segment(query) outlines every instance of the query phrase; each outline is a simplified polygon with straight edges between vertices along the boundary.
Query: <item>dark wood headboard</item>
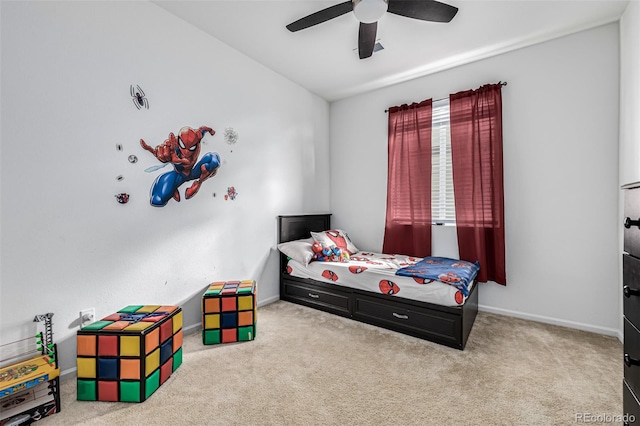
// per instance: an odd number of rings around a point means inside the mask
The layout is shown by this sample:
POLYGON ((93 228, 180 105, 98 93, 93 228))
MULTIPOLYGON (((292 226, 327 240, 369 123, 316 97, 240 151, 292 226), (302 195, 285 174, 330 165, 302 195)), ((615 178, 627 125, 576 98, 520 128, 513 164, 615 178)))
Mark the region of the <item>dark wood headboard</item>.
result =
POLYGON ((278 216, 278 243, 286 242, 310 237, 310 232, 317 232, 330 229, 330 220, 331 214, 310 214, 308 215, 286 215, 278 216))
MULTIPOLYGON (((311 237, 310 232, 318 232, 330 229, 330 220, 331 214, 310 214, 308 215, 284 215, 278 216, 278 243, 286 242, 311 237)), ((284 273, 287 263, 287 257, 281 253, 280 258, 280 275, 284 273)))

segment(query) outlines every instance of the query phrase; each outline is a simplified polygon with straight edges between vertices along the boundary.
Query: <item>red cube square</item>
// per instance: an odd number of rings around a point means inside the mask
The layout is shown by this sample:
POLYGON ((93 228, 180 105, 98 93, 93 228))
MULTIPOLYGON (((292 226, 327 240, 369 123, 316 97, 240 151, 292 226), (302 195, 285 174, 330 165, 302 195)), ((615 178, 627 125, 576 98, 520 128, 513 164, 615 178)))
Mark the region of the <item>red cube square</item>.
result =
POLYGON ((118 400, 118 386, 119 382, 115 381, 98 381, 98 400, 102 401, 106 401, 117 402, 118 400))
POLYGON ((237 331, 236 327, 231 329, 223 329, 221 330, 221 334, 222 338, 221 339, 222 343, 229 343, 236 342, 237 340, 237 331))

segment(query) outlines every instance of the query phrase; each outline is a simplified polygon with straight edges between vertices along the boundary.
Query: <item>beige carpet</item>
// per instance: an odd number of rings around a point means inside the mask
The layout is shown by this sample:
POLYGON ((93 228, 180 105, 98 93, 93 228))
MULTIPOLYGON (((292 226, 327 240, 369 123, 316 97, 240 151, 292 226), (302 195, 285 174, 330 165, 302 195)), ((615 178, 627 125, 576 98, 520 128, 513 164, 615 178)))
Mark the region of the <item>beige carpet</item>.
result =
POLYGON ((622 411, 622 344, 615 338, 480 312, 465 350, 460 351, 289 303, 278 302, 259 308, 257 339, 250 342, 203 347, 199 331, 185 337, 183 365, 143 404, 76 401, 75 378, 62 383, 62 411, 37 423, 43 425, 365 425, 576 425, 576 414, 619 415, 622 411))

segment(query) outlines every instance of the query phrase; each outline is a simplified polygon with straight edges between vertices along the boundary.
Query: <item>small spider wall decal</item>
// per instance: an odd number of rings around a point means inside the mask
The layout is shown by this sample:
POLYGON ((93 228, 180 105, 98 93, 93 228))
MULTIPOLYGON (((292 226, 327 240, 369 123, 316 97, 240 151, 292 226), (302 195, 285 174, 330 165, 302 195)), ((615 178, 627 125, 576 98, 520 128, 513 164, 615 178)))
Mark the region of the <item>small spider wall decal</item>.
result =
POLYGON ((130 93, 133 103, 139 111, 143 106, 145 109, 149 109, 149 103, 146 97, 144 92, 139 85, 134 86, 130 84, 130 93))

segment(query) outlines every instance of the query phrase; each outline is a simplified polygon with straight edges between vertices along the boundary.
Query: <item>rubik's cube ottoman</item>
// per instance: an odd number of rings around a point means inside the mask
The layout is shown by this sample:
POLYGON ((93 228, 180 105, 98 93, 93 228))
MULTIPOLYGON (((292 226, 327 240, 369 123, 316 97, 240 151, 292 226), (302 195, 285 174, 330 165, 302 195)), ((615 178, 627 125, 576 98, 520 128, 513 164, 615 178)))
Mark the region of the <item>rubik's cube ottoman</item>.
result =
POLYGON ((143 402, 157 390, 182 363, 183 319, 180 306, 135 305, 126 307, 115 313, 84 327, 77 332, 77 400, 100 401, 143 402))
POLYGON ((203 322, 203 344, 207 345, 254 340, 256 333, 257 311, 257 287, 255 281, 251 280, 237 281, 213 282, 204 293, 202 302, 203 322))

